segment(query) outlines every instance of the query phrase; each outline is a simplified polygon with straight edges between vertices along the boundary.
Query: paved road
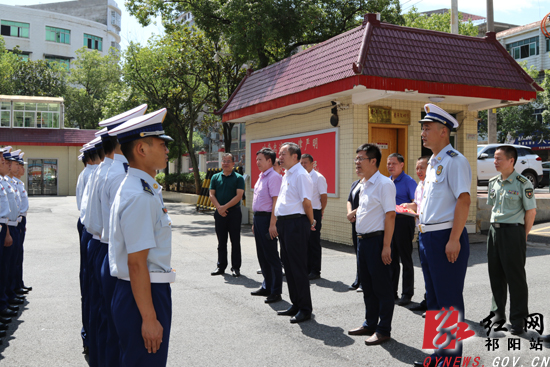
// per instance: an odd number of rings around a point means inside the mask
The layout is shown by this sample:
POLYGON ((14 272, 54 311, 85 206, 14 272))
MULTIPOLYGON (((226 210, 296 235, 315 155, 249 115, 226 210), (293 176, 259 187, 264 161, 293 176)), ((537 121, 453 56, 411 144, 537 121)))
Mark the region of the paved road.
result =
MULTIPOLYGON (((173 223, 173 266, 178 270, 178 278, 172 287, 174 311, 168 366, 408 366, 412 361, 424 358, 428 352, 421 349, 424 321, 419 314, 402 307, 396 307, 393 322, 392 341, 381 346, 369 347, 364 345, 364 337, 349 337, 345 331, 361 324, 364 317, 364 307, 361 293, 346 290, 355 273, 354 256, 348 247, 328 244, 323 253, 323 278, 313 282, 311 286, 315 319, 299 325, 290 325, 288 317, 276 316, 275 310, 287 308, 289 298, 285 284, 283 297, 285 301, 272 306, 264 304, 261 298, 250 296, 250 292, 260 286, 261 276, 255 273, 258 267, 253 239, 248 226, 243 227, 243 277, 212 277, 209 273, 215 268, 216 246, 212 215, 195 212, 194 207, 182 204, 167 204, 173 223)), ((25 281, 34 287, 20 316, 10 327, 9 334, 0 350, 0 366, 86 366, 79 335, 80 325, 80 311, 78 278, 79 254, 76 228, 77 214, 74 197, 33 197, 30 201, 25 259, 25 281)), ((521 351, 507 352, 508 334, 500 333, 500 350, 492 352, 487 351, 483 331, 477 322, 487 315, 490 305, 490 294, 483 237, 471 237, 478 244, 472 244, 465 295, 467 321, 478 335, 465 341, 464 356, 480 356, 483 366, 492 366, 498 358, 522 357, 519 365, 529 366, 535 357, 550 356, 549 344, 541 351, 529 350, 529 338, 539 335, 531 331, 520 339, 521 351)), ((550 248, 544 245, 528 246, 527 270, 530 287, 530 312, 537 312, 550 317, 548 270, 550 248)), ((415 251, 416 301, 420 301, 424 290, 417 255, 415 251)))

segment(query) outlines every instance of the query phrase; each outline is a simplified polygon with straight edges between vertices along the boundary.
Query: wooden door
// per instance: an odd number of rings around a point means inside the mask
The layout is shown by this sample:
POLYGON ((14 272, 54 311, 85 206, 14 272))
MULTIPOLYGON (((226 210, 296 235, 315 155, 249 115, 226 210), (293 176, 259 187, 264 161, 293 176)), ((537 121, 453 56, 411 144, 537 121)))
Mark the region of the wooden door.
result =
POLYGON ((370 143, 377 145, 381 151, 382 157, 379 169, 381 173, 385 176, 389 177, 389 173, 387 169, 387 160, 388 156, 392 153, 398 152, 397 141, 398 143, 398 129, 392 128, 384 128, 372 127, 371 132, 370 139, 370 143))

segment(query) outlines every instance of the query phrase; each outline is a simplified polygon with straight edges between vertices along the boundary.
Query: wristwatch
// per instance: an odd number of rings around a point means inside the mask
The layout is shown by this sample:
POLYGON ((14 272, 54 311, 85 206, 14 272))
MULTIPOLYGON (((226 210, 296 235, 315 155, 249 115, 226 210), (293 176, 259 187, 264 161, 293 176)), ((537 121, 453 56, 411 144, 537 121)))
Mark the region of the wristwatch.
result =
POLYGON ((312 222, 311 227, 314 227, 316 225, 316 221, 314 218, 313 224, 312 222))

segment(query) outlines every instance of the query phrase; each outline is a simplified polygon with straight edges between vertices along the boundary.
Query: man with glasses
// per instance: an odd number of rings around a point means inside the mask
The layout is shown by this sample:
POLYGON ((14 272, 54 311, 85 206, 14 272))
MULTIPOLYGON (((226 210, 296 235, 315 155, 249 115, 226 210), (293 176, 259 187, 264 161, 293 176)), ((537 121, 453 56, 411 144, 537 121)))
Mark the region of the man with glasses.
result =
POLYGON ((394 301, 391 277, 391 243, 394 230, 396 188, 392 181, 379 172, 381 153, 378 147, 372 144, 363 144, 356 151, 357 155, 355 160, 356 174, 361 178, 359 204, 356 213, 356 227, 358 242, 357 257, 360 281, 363 289, 363 295, 366 308, 365 321, 360 327, 348 331, 348 335, 366 335, 371 336, 365 341, 365 345, 377 345, 390 340, 391 324, 394 308, 394 301))
POLYGON ((245 187, 244 180, 242 176, 234 171, 234 160, 233 155, 229 153, 225 153, 222 157, 222 172, 213 175, 210 184, 210 199, 216 209, 214 214, 216 235, 218 239, 218 256, 217 267, 211 274, 212 276, 224 274, 228 264, 227 255, 227 241, 229 236, 231 242, 231 255, 232 275, 236 277, 240 276, 241 258, 241 246, 240 241, 242 214, 240 206, 245 187))

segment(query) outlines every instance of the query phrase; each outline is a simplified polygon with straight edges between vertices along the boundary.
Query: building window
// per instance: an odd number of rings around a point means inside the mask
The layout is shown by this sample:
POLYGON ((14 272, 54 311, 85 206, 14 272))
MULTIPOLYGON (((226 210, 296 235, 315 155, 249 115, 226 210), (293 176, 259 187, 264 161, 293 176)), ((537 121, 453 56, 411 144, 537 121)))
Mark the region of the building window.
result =
POLYGON ((52 27, 46 26, 46 41, 53 41, 51 42, 70 44, 70 30, 52 27))
POLYGON ((65 58, 52 56, 45 56, 46 61, 49 63, 57 63, 61 66, 65 68, 67 70, 69 70, 70 66, 70 60, 69 58, 65 58))
POLYGON ((9 36, 16 37, 29 38, 29 32, 30 24, 3 20, 2 19, 0 29, 1 27, 0 34, 3 36, 9 36))
POLYGON ((102 51, 102 38, 100 37, 84 34, 84 46, 90 49, 94 49, 97 50, 102 51))
POLYGON ((521 59, 531 57, 529 56, 539 55, 539 36, 538 36, 516 42, 506 45, 507 50, 514 59, 521 59))
POLYGON ((0 126, 3 127, 10 127, 11 113, 11 103, 9 102, 0 102, 0 126))
POLYGON ((547 38, 546 41, 546 51, 549 52, 550 52, 550 38, 547 38))
POLYGON ((115 11, 113 10, 111 10, 111 25, 114 25, 118 27, 119 28, 121 28, 121 15, 115 11))
POLYGON ((55 103, 36 103, 14 102, 14 127, 37 128, 59 128, 59 123, 60 105, 55 103))

